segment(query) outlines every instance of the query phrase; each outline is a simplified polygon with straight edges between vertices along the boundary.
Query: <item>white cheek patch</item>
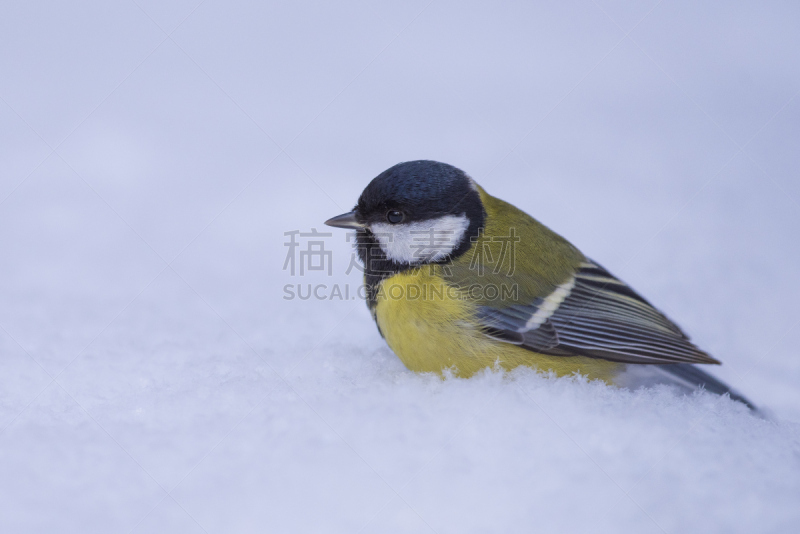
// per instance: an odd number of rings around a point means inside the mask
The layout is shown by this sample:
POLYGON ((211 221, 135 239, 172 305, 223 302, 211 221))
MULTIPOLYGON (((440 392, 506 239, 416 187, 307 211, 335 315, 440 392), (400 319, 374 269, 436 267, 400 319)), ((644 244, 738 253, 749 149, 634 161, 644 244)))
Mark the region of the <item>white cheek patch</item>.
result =
POLYGON ((429 220, 399 224, 379 223, 370 224, 370 229, 377 239, 380 246, 387 258, 397 263, 414 264, 437 261, 444 258, 460 245, 469 226, 469 221, 465 214, 459 215, 447 215, 429 220))

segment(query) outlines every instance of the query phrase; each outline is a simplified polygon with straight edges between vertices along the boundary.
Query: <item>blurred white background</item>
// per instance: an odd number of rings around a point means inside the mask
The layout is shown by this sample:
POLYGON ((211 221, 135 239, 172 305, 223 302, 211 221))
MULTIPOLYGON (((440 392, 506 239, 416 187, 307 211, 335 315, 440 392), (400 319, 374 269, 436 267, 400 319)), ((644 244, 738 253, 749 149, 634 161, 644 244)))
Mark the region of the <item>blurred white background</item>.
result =
POLYGON ((0 10, 0 530, 6 532, 358 532, 421 531, 797 532, 800 494, 800 286, 796 280, 800 258, 800 6, 792 2, 733 3, 576 1, 558 2, 254 2, 120 0, 111 2, 5 2, 0 10), (283 300, 285 283, 360 284, 358 271, 345 275, 351 253, 343 232, 332 231, 333 277, 314 272, 301 279, 284 270, 286 231, 323 229, 323 220, 350 209, 368 180, 398 161, 432 158, 461 167, 494 195, 512 202, 563 235, 660 307, 724 365, 713 371, 775 415, 775 422, 760 422, 730 402, 707 395, 682 397, 670 389, 632 392, 527 373, 442 382, 408 373, 381 341, 362 301, 283 300))

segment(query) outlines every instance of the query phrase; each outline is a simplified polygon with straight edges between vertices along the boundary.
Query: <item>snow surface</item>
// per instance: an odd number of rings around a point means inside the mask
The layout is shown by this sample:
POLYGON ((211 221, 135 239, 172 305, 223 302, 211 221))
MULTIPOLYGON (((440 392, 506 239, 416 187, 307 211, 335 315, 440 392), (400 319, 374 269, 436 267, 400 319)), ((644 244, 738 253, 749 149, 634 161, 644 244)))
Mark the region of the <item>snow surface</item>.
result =
POLYGON ((4 4, 0 28, 0 532, 438 532, 800 532, 800 285, 797 281, 800 222, 800 59, 799 8, 788 3, 702 7, 693 2, 508 4, 388 3, 118 2, 4 4), (321 221, 349 209, 368 180, 395 162, 421 158, 441 159, 464 169, 488 190, 536 216, 653 301, 724 365, 713 371, 771 413, 763 420, 729 399, 704 393, 686 395, 666 385, 626 391, 576 377, 557 379, 526 370, 444 380, 408 372, 381 340, 362 301, 283 299, 285 284, 359 285, 359 272, 346 273, 351 254, 345 232, 330 229, 334 271, 293 276, 284 269, 286 231, 326 230, 321 221))

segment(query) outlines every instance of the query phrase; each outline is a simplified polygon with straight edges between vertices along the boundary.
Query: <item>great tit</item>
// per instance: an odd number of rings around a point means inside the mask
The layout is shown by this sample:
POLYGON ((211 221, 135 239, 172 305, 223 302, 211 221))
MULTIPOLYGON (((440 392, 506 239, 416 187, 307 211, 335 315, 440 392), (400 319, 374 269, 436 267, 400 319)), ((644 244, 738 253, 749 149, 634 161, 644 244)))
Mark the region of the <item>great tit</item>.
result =
POLYGON ((590 378, 619 384, 635 364, 645 364, 690 387, 704 386, 710 392, 729 395, 753 408, 749 401, 693 364, 717 364, 721 363, 695 346, 681 329, 636 292, 553 231, 514 206, 490 195, 461 169, 440 162, 420 160, 397 164, 375 177, 363 191, 353 211, 328 219, 326 225, 356 230, 356 249, 363 266, 368 306, 381 334, 394 352, 411 371, 442 373, 446 370, 465 378, 486 367, 499 366, 508 370, 523 364, 562 376, 578 372, 590 378))

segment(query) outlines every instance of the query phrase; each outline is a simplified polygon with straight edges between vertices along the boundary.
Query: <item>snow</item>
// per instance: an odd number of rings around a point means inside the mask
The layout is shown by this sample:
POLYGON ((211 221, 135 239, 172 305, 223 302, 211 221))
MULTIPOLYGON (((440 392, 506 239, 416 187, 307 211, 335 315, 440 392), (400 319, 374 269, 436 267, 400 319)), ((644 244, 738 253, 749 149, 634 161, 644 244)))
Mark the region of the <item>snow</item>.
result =
POLYGON ((0 532, 691 532, 796 532, 800 530, 800 286, 798 279, 800 216, 797 8, 784 4, 706 8, 687 1, 641 5, 581 2, 546 5, 458 5, 441 0, 398 5, 124 2, 9 6, 0 22, 0 251, 0 532), (622 390, 578 377, 556 378, 523 368, 507 374, 491 370, 468 380, 411 374, 386 347, 361 300, 284 299, 286 284, 357 289, 346 232, 324 227, 322 221, 350 209, 368 180, 398 161, 422 158, 443 160, 467 170, 487 191, 531 213, 653 301, 724 365, 712 370, 767 411, 764 419, 727 398, 658 386, 622 390), (301 277, 283 269, 289 230, 331 232, 323 241, 332 254, 332 274, 311 270, 301 277))

